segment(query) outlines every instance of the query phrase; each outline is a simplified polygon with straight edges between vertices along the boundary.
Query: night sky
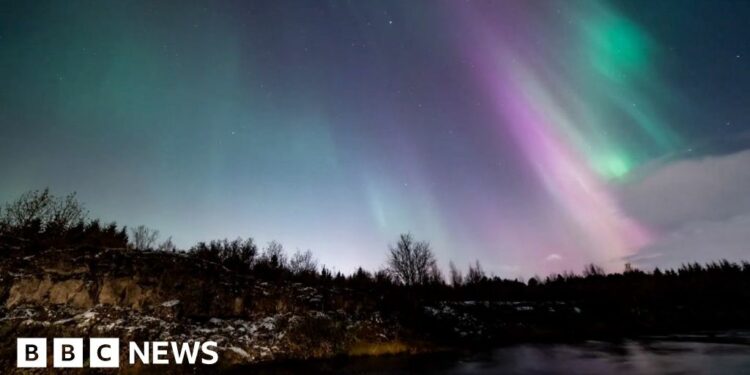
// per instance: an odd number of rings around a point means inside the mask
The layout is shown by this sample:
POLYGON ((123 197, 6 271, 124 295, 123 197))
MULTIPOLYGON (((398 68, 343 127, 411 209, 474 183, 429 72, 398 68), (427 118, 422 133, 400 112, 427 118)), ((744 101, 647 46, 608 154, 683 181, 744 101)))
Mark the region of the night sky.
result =
POLYGON ((443 267, 451 259, 461 267, 478 258, 488 272, 513 277, 581 269, 589 261, 617 271, 628 261, 642 267, 675 266, 686 261, 750 258, 750 96, 750 1, 456 1, 173 1, 2 1, 0 18, 0 201, 10 200, 26 190, 48 187, 60 195, 76 191, 93 216, 131 226, 142 224, 158 229, 184 249, 201 240, 249 235, 261 244, 278 239, 289 251, 311 249, 324 265, 350 273, 358 265, 373 270, 384 265, 387 248, 403 231, 430 241, 443 267))

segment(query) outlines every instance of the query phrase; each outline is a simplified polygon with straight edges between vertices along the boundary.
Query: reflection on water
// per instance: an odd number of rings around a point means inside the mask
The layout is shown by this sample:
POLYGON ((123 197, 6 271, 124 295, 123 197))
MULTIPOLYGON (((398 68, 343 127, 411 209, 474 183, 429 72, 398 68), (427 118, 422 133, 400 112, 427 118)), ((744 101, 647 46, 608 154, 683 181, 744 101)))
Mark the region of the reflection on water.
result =
POLYGON ((591 374, 729 374, 750 373, 750 347, 745 345, 690 342, 637 342, 630 341, 619 344, 594 342, 579 345, 522 345, 495 349, 488 357, 457 363, 451 367, 433 373, 484 374, 495 374, 499 372, 510 374, 563 374, 568 373, 591 374))
POLYGON ((353 360, 310 363, 260 369, 260 373, 329 373, 352 374, 512 374, 746 374, 750 374, 750 346, 738 344, 675 341, 625 341, 620 343, 598 342, 589 342, 578 344, 525 344, 501 347, 490 351, 468 355, 449 354, 418 356, 414 357, 362 358, 353 360))

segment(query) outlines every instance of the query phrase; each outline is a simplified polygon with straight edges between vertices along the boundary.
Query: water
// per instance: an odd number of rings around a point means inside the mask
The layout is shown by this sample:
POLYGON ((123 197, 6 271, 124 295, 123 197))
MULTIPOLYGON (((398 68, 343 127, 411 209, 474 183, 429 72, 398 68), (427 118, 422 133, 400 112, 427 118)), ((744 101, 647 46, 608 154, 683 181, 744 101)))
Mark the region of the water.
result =
POLYGON ((507 374, 708 374, 737 374, 750 373, 750 346, 734 344, 723 344, 699 342, 640 342, 629 341, 618 344, 593 342, 578 345, 522 345, 499 348, 484 356, 468 360, 461 360, 445 369, 433 371, 434 374, 496 374, 500 372, 507 374))
POLYGON ((364 358, 280 366, 263 369, 258 373, 327 373, 350 374, 561 374, 750 374, 750 344, 674 341, 649 341, 625 341, 617 343, 592 341, 578 344, 522 344, 502 347, 478 353, 450 354, 364 358))

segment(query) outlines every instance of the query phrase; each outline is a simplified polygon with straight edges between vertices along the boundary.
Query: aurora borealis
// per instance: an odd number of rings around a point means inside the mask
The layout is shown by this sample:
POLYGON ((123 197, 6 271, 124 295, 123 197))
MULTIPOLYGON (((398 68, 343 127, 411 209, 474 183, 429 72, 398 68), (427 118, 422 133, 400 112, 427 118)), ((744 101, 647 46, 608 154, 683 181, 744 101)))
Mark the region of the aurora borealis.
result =
MULTIPOLYGON (((700 216, 714 207, 685 211, 686 218, 663 219, 661 212, 677 212, 674 206, 659 207, 659 214, 650 212, 650 199, 664 193, 679 196, 681 187, 662 185, 660 181, 700 181, 701 168, 685 167, 690 179, 660 178, 658 172, 709 157, 722 157, 746 149, 750 106, 750 33, 745 29, 750 7, 744 2, 612 1, 443 1, 95 2, 3 2, 0 14, 0 128, 0 200, 6 201, 26 190, 48 186, 60 194, 75 190, 94 216, 131 226, 145 224, 171 236, 182 247, 213 238, 251 236, 259 242, 280 240, 290 251, 311 249, 323 264, 348 272, 360 265, 375 270, 383 264, 387 247, 402 231, 430 241, 443 266, 450 260, 462 266, 478 258, 489 272, 509 277, 577 270, 590 261, 616 271, 627 261, 659 258, 665 244, 699 221, 719 225, 744 217, 750 210, 700 216)), ((709 190, 727 181, 750 188, 735 172, 743 163, 728 163, 709 190)), ((745 207, 742 188, 736 194, 716 194, 716 207, 745 207)))

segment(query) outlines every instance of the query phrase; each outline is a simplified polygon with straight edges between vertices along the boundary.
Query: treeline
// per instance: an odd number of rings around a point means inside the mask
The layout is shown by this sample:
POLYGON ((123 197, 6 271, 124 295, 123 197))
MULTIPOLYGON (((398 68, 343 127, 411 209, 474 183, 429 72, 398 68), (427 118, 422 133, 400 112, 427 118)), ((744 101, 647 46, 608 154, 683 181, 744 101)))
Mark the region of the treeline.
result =
POLYGON ((126 227, 119 228, 115 223, 102 223, 96 219, 88 219, 88 212, 85 208, 76 198, 75 193, 64 196, 55 196, 47 189, 26 192, 14 201, 7 203, 0 210, 0 243, 12 248, 19 248, 29 251, 58 247, 78 247, 85 246, 115 248, 124 248, 128 246, 128 236, 126 227))
POLYGON ((421 298, 444 300, 577 300, 627 307, 672 305, 681 306, 694 302, 709 303, 699 308, 730 303, 750 304, 750 263, 721 261, 704 265, 693 263, 671 270, 642 271, 628 265, 622 273, 607 274, 594 264, 586 266, 582 274, 566 273, 539 278, 535 277, 525 282, 504 279, 485 273, 479 261, 472 263, 465 274, 450 262, 447 276, 442 273, 429 243, 415 240, 410 234, 402 234, 386 252, 387 260, 383 269, 373 272, 360 268, 352 274, 345 275, 320 265, 310 250, 288 254, 280 243, 273 241, 261 248, 250 238, 225 239, 199 243, 186 250, 178 250, 170 238, 160 241, 159 232, 142 226, 130 229, 88 218, 88 212, 75 195, 55 196, 47 189, 26 193, 0 208, 0 246, 25 252, 51 248, 115 248, 127 251, 157 251, 178 252, 203 261, 218 263, 235 272, 262 278, 301 280, 308 282, 338 284, 343 286, 382 292, 396 288, 408 289, 421 298))

